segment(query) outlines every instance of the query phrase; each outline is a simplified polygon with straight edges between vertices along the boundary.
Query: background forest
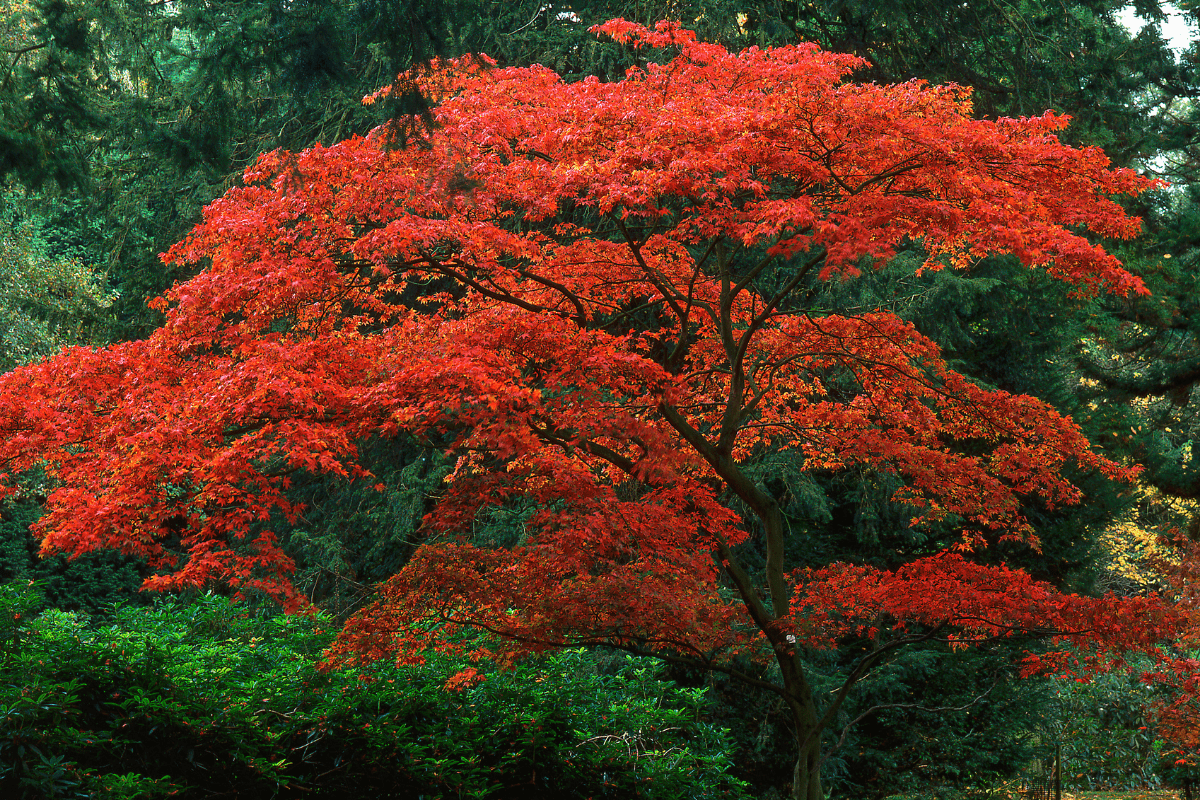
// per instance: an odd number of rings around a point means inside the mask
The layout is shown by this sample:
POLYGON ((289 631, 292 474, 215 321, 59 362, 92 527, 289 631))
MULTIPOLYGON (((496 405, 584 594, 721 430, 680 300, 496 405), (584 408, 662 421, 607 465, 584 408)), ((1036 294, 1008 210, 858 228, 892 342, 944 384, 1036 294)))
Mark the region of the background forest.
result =
MULTIPOLYGON (((1191 451, 1200 427, 1200 106, 1200 46, 1173 53, 1161 35, 1168 11, 1200 19, 1200 4, 1134 3, 1146 26, 1133 33, 1119 22, 1119 2, 764 1, 543 3, 433 0, 88 2, 0 0, 0 369, 38 361, 65 347, 142 339, 163 320, 146 302, 189 275, 159 260, 262 152, 328 145, 426 107, 427 99, 399 87, 379 104, 361 99, 433 56, 484 52, 506 67, 543 63, 568 79, 616 79, 645 54, 587 32, 615 16, 646 23, 669 17, 732 50, 805 41, 867 59, 856 80, 892 83, 914 79, 971 86, 977 114, 989 118, 1057 111, 1072 116, 1064 141, 1102 147, 1114 163, 1163 178, 1168 185, 1130 201, 1146 232, 1115 252, 1152 290, 1146 298, 1087 297, 998 257, 964 274, 918 272, 919 254, 903 252, 877 273, 815 287, 815 305, 835 311, 890 309, 939 344, 950 366, 985 387, 1038 397, 1074 419, 1108 458, 1146 467, 1135 487, 1075 474, 1088 499, 1080 507, 1023 509, 1042 539, 1041 551, 1003 544, 986 555, 1062 588, 1091 596, 1171 591, 1163 536, 1200 541, 1200 468, 1191 451)), ((370 600, 373 585, 397 573, 414 551, 451 465, 427 442, 364 442, 365 463, 384 490, 323 475, 297 475, 290 493, 306 510, 282 538, 297 566, 296 585, 323 612, 304 619, 276 615, 267 600, 235 604, 209 593, 157 599, 137 591, 150 569, 135 557, 109 553, 39 559, 31 528, 50 489, 36 472, 0 508, 0 791, 6 797, 304 796, 768 797, 791 778, 786 716, 773 697, 714 676, 599 651, 571 651, 478 680, 465 661, 323 673, 316 668, 339 623, 370 600)), ((1010 641, 971 651, 933 643, 895 656, 841 712, 823 772, 831 797, 949 797, 996 787, 1024 773, 1058 741, 1072 781, 1082 787, 1182 785, 1196 755, 1165 745, 1146 709, 1154 692, 1132 676, 1088 682, 1018 679, 1012 654, 1030 643, 1010 641)), ((941 548, 907 525, 888 485, 853 471, 822 481, 782 459, 759 467, 802 537, 807 567, 849 559, 887 569, 941 548)), ((511 502, 480 513, 472 534, 480 544, 515 544, 536 508, 511 502)), ((848 641, 812 667, 834 687, 858 646, 848 641)))

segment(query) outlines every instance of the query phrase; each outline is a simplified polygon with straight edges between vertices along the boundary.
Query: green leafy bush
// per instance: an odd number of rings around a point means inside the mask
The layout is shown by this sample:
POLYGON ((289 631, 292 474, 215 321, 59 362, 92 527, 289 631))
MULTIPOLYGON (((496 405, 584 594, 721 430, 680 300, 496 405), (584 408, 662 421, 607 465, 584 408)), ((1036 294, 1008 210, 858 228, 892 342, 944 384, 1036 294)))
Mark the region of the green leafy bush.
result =
POLYGON ((1098 676, 1088 683, 1066 678, 1050 681, 1053 718, 1059 723, 1052 733, 1061 740, 1064 778, 1068 786, 1088 789, 1137 789, 1158 788, 1164 783, 1160 770, 1164 745, 1147 719, 1147 711, 1155 690, 1132 675, 1117 672, 1098 676))
POLYGON ((317 657, 330 638, 326 619, 260 615, 218 597, 204 596, 189 604, 169 599, 148 608, 117 608, 110 624, 95 628, 80 614, 58 611, 13 620, 19 609, 31 607, 28 587, 9 585, 0 595, 0 617, 9 625, 0 676, 0 797, 112 798, 199 797, 224 792, 240 798, 295 796, 395 798, 707 798, 744 796, 740 785, 726 774, 730 766, 724 733, 703 721, 704 693, 662 681, 649 663, 622 658, 610 673, 580 650, 501 672, 442 658, 418 667, 381 666, 361 674, 317 671, 317 657))

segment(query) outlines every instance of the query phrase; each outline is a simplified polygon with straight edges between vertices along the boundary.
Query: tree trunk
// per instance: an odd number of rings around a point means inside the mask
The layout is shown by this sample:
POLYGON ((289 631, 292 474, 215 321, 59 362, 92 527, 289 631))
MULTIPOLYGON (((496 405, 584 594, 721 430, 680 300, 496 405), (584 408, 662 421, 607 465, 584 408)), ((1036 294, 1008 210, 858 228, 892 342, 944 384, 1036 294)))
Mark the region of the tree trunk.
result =
MULTIPOLYGON (((798 747, 790 796, 795 800, 824 800, 820 777, 821 732, 829 720, 819 712, 797 650, 779 623, 790 616, 790 590, 785 570, 785 540, 783 518, 776 500, 741 472, 729 452, 736 432, 738 414, 728 414, 722 429, 723 449, 715 447, 672 406, 663 403, 660 409, 669 422, 712 466, 734 492, 752 508, 763 526, 766 555, 764 570, 766 597, 761 597, 759 588, 724 540, 718 542, 718 552, 751 617, 771 643, 781 671, 785 700, 791 712, 798 747)), ((740 366, 735 370, 728 409, 740 409, 745 382, 740 366)), ((735 360, 732 328, 727 333, 731 361, 735 360)))
MULTIPOLYGON (((791 796, 794 800, 823 800, 823 794, 820 776, 820 743, 819 736, 813 736, 809 743, 799 752, 793 775, 792 789, 791 796)), ((804 738, 798 735, 797 744, 802 745, 804 738)))
POLYGON ((797 749, 797 758, 793 773, 791 797, 795 800, 824 800, 820 777, 821 730, 823 723, 797 653, 777 653, 777 659, 781 667, 787 704, 792 713, 797 749))

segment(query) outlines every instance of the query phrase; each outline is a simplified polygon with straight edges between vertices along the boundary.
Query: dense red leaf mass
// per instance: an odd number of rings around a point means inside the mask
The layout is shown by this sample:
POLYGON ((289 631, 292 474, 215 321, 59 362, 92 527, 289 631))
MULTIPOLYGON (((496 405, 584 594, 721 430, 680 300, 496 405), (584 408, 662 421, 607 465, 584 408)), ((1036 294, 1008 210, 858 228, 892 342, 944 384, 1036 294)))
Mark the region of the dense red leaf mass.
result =
MULTIPOLYGON (((808 471, 859 469, 895 475, 919 522, 956 521, 965 551, 996 537, 1038 542, 1020 510, 1023 497, 1054 505, 1082 500, 1061 472, 1068 461, 1122 479, 1132 472, 1094 452, 1074 424, 1037 399, 982 389, 946 367, 936 345, 891 313, 823 314, 804 301, 812 281, 850 278, 916 241, 928 255, 924 269, 968 269, 979 256, 1005 254, 1085 291, 1144 292, 1144 286, 1089 236, 1132 237, 1140 228, 1111 197, 1151 185, 1129 170, 1112 169, 1099 149, 1072 149, 1056 139, 1065 117, 974 120, 966 90, 914 82, 888 87, 844 82, 857 59, 803 46, 729 53, 667 23, 650 30, 617 20, 600 31, 631 46, 667 49, 674 57, 607 84, 592 78, 568 85, 547 68, 496 69, 472 59, 445 63, 412 77, 438 102, 433 130, 416 146, 393 148, 385 130, 327 147, 264 155, 165 259, 201 269, 160 301, 168 322, 147 341, 72 351, 0 378, 0 456, 13 472, 43 467, 54 487, 40 530, 46 554, 108 547, 143 556, 162 569, 149 588, 197 586, 213 581, 258 588, 298 605, 270 520, 295 517, 287 476, 297 471, 356 476, 355 443, 369 436, 437 436, 458 459, 438 508, 426 521, 429 543, 348 627, 334 654, 347 660, 391 654, 410 659, 461 623, 492 629, 518 651, 579 642, 679 651, 707 661, 739 651, 787 661, 797 644, 822 647, 848 631, 942 626, 966 640, 1024 630, 1067 633, 1109 647, 1148 648, 1171 634, 1172 616, 1156 601, 1091 600, 1062 595, 1014 570, 980 567, 948 553, 888 573, 851 565, 789 574, 778 507, 746 467, 765 453, 789 452, 808 471), (491 550, 460 540, 480 508, 520 496, 539 503, 521 547, 491 550), (762 537, 767 566, 753 576, 736 555, 748 536, 762 537), (1131 611, 1144 615, 1144 626, 1120 623, 1131 611)), ((784 669, 785 694, 800 698, 799 678, 784 669)))

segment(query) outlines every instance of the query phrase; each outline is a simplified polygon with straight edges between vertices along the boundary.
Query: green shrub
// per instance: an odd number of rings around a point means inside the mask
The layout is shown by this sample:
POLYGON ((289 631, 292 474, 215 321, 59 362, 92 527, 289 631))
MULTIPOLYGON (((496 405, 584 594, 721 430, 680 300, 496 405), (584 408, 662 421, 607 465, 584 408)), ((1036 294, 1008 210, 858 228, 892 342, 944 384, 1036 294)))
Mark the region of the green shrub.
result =
MULTIPOLYGON (((189 604, 167 599, 149 608, 116 608, 110 624, 95 628, 77 613, 54 611, 17 621, 0 673, 0 797, 108 798, 200 797, 223 792, 241 798, 300 796, 375 798, 706 798, 743 796, 740 785, 730 777, 725 733, 702 721, 704 694, 660 680, 652 663, 623 658, 613 674, 602 674, 589 654, 574 650, 502 673, 448 659, 432 659, 421 667, 381 666, 361 674, 317 671, 317 657, 330 638, 328 620, 254 614, 219 597, 204 596, 189 604)), ((0 594, 0 616, 28 601, 27 593, 10 587, 0 594)))
POLYGON ((1156 690, 1138 680, 1136 675, 1116 672, 1097 676, 1091 682, 1080 682, 1067 678, 1049 681, 1052 688, 1052 718, 1058 723, 1050 733, 1061 740, 1065 785, 1087 789, 1135 789, 1158 788, 1164 781, 1161 773, 1163 742, 1157 738, 1153 726, 1147 719, 1147 710, 1156 690))

